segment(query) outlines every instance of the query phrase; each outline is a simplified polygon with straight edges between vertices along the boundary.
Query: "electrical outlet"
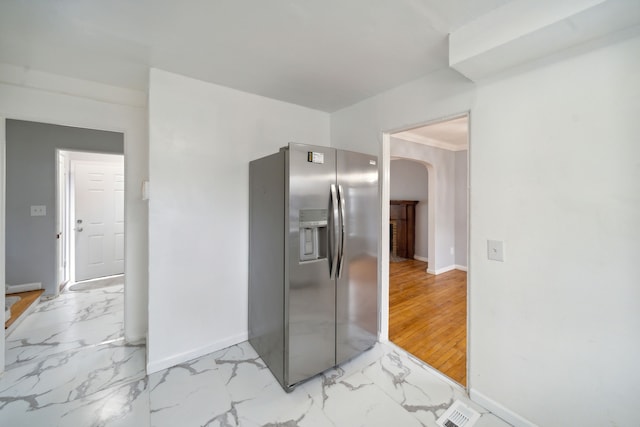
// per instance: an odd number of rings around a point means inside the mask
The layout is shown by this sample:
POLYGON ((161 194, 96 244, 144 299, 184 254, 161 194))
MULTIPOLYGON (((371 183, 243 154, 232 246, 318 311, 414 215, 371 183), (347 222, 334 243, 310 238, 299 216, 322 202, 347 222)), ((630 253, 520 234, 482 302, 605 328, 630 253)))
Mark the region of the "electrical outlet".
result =
POLYGON ((488 259, 497 261, 504 262, 504 242, 495 240, 488 240, 487 243, 488 259))
POLYGON ((30 212, 31 216, 46 216, 46 206, 44 205, 32 205, 30 208, 30 212))
POLYGON ((454 247, 450 247, 450 254, 453 255, 455 254, 455 250, 454 247))

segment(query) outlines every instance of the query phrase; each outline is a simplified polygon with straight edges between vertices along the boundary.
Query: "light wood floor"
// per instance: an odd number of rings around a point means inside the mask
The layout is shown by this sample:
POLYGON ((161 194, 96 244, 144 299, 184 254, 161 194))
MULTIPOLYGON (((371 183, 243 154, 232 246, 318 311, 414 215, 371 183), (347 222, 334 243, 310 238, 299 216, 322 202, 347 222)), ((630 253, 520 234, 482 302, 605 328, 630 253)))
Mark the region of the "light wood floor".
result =
POLYGON ((11 315, 10 319, 6 320, 5 325, 5 329, 8 329, 29 306, 34 303, 37 298, 45 291, 41 289, 41 290, 28 291, 24 292, 7 295, 4 297, 11 296, 17 296, 22 298, 11 306, 11 315))
POLYGON ((427 263, 415 260, 409 260, 402 262, 390 262, 390 281, 389 336, 391 341, 459 383, 466 386, 466 289, 466 272, 455 270, 435 276, 426 272, 427 263))

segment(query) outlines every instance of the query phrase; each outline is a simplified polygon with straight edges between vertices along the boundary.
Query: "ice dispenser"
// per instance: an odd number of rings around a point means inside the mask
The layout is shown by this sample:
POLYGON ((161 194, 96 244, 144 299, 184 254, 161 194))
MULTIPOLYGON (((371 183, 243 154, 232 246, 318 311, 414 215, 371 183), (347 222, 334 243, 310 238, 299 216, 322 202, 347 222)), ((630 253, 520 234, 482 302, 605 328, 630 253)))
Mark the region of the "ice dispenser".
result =
POLYGON ((326 209, 306 209, 299 211, 300 256, 300 261, 307 261, 326 258, 327 248, 327 216, 328 214, 326 209))

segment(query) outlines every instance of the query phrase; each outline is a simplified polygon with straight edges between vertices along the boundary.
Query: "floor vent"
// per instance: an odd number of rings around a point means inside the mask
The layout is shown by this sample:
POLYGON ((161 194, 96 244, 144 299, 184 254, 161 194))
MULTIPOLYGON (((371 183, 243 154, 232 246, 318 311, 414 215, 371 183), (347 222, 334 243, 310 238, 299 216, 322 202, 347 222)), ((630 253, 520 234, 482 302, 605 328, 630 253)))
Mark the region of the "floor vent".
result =
POLYGON ((457 399, 437 421, 437 424, 442 427, 472 427, 480 417, 480 414, 476 411, 467 406, 457 399))

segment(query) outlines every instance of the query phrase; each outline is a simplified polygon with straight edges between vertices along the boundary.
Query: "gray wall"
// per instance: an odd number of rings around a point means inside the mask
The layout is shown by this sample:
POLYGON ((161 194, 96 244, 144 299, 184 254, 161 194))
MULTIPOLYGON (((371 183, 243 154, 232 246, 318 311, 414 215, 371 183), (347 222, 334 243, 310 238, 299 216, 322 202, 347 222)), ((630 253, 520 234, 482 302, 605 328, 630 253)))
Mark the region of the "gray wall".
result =
POLYGON ((73 150, 94 151, 117 154, 124 154, 124 135, 120 133, 94 130, 7 119, 6 124, 6 283, 12 285, 23 283, 42 282, 46 294, 55 294, 56 280, 56 229, 55 224, 56 148, 73 150), (30 217, 30 205, 46 205, 46 217, 30 217))
POLYGON ((468 198, 467 194, 468 172, 468 150, 455 152, 455 248, 455 265, 467 267, 467 245, 468 213, 467 204, 468 198))
POLYGON ((425 164, 414 161, 401 159, 391 161, 390 167, 390 200, 417 200, 420 202, 416 206, 416 234, 415 255, 424 258, 428 258, 428 172, 425 164))

